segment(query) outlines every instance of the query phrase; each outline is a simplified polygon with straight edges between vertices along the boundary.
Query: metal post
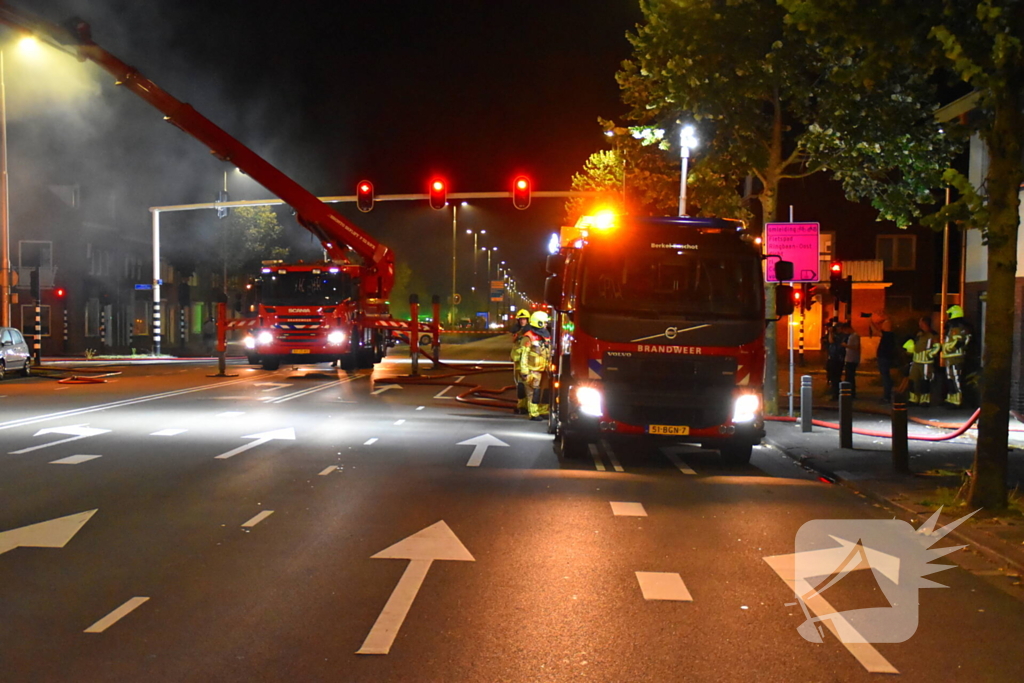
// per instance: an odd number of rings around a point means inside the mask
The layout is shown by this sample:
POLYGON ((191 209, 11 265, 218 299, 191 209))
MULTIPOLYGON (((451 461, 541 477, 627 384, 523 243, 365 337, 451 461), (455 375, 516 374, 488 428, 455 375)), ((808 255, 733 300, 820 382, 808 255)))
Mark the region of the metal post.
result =
POLYGON ((11 322, 10 309, 10 298, 12 274, 10 260, 9 207, 7 148, 6 102, 3 51, 0 49, 0 326, 9 327, 11 322))
POLYGON ((161 293, 160 264, 160 230, 159 217, 160 211, 151 209, 152 217, 152 243, 153 265, 152 283, 153 301, 153 351, 155 355, 161 354, 161 315, 160 311, 161 293))
POLYGON ((449 320, 450 325, 454 328, 457 319, 456 314, 456 304, 455 300, 457 291, 457 281, 456 277, 457 269, 457 211, 458 205, 453 203, 452 242, 452 275, 451 298, 451 304, 449 320))
POLYGON ((687 205, 687 180, 688 170, 689 148, 682 144, 681 149, 681 174, 680 187, 679 210, 679 216, 685 216, 687 205))
POLYGON ((432 296, 432 308, 433 320, 432 331, 433 337, 432 354, 432 358, 435 368, 439 366, 440 343, 440 296, 436 294, 432 296))
POLYGON ((908 441, 908 418, 905 392, 894 391, 891 420, 892 444, 892 459, 894 470, 899 473, 910 473, 908 441))
POLYGON ((789 406, 788 417, 794 417, 794 390, 795 372, 794 349, 794 336, 792 315, 787 317, 789 357, 789 389, 788 393, 789 397, 788 408, 789 406))
MULTIPOLYGON (((940 300, 940 323, 939 335, 940 343, 945 341, 946 335, 946 312, 949 307, 949 293, 948 289, 949 267, 949 248, 950 226, 948 221, 943 226, 942 276, 940 300)), ((946 187, 945 202, 947 206, 950 204, 950 187, 946 187)), ((939 354, 939 367, 946 367, 945 359, 942 354, 939 354)))
POLYGON ((414 293, 409 295, 410 317, 410 325, 409 340, 411 367, 411 375, 415 377, 419 376, 419 299, 418 294, 414 293))
POLYGON ((35 300, 35 317, 34 328, 33 349, 34 365, 41 365, 41 344, 42 338, 41 315, 41 307, 39 299, 35 300))
POLYGON ((839 386, 839 407, 840 429, 839 431, 841 448, 852 448, 853 403, 852 398, 852 386, 850 382, 842 381, 839 386))
POLYGON ((812 377, 804 374, 801 378, 801 391, 800 410, 801 432, 806 433, 812 432, 813 422, 813 394, 812 377))

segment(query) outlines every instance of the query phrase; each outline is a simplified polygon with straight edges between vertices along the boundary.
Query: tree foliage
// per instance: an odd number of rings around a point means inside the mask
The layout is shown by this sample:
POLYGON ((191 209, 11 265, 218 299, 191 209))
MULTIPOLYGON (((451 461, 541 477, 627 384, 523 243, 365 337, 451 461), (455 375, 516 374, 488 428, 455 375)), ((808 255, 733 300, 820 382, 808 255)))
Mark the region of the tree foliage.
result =
POLYGON ((283 228, 278 221, 276 213, 268 206, 253 206, 233 208, 227 219, 219 222, 217 227, 223 230, 218 240, 219 263, 226 263, 230 273, 257 273, 263 260, 272 259, 288 260, 289 253, 283 228))

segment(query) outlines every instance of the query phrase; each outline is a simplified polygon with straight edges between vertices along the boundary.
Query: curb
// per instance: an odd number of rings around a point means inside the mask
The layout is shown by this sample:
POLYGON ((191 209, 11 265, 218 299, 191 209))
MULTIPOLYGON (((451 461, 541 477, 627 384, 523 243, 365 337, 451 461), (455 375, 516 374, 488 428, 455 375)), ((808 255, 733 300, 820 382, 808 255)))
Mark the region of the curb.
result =
MULTIPOLYGON (((765 438, 764 442, 775 448, 805 469, 809 470, 854 492, 862 495, 881 505, 896 509, 915 517, 921 517, 923 513, 906 506, 883 495, 859 485, 863 480, 849 480, 814 463, 808 458, 793 454, 785 447, 772 439, 765 438)), ((991 561, 1016 571, 1019 575, 1024 576, 1024 563, 1006 555, 1002 551, 975 538, 968 537, 958 529, 954 529, 946 536, 974 549, 991 561)))

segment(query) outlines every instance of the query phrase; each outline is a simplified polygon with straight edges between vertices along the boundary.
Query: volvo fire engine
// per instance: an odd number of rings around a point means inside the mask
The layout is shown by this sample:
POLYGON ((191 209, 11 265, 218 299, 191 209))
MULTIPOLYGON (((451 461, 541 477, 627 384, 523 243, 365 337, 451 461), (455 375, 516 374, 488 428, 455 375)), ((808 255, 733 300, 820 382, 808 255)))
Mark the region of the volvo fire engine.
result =
MULTIPOLYGON (((247 327, 252 330, 247 350, 250 360, 259 361, 265 369, 275 369, 282 363, 300 363, 337 360, 346 368, 371 366, 382 358, 394 333, 409 332, 409 323, 391 318, 386 302, 394 281, 394 256, 390 250, 187 104, 180 101, 93 41, 89 24, 75 18, 60 26, 0 2, 0 22, 43 39, 61 50, 74 53, 81 61, 90 60, 115 77, 116 84, 130 90, 162 113, 166 120, 207 146, 216 158, 232 164, 294 209, 297 221, 319 239, 325 252, 324 262, 305 264, 265 263, 257 285, 258 301, 256 317, 246 321, 231 321, 231 328, 247 327)), ((438 344, 437 324, 429 328, 438 344)))
MULTIPOLYGON (((584 457, 588 443, 603 437, 619 435, 694 443, 719 451, 730 462, 746 462, 764 434, 762 407, 765 315, 762 254, 754 235, 746 231, 742 222, 715 218, 631 218, 603 212, 561 229, 557 252, 548 257, 545 299, 557 312, 552 338, 552 374, 556 381, 549 427, 556 436, 556 447, 565 458, 584 457)), ((777 263, 777 272, 786 272, 786 262, 777 263)))

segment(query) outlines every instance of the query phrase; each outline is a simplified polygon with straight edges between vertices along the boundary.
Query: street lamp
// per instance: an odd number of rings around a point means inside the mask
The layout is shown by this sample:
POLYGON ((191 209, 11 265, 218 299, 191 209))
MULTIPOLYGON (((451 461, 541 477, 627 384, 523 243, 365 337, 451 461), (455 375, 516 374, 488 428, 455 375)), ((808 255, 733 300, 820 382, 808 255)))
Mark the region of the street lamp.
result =
POLYGON ((474 229, 467 229, 465 234, 471 234, 473 237, 473 280, 474 286, 478 279, 477 254, 478 248, 478 236, 486 234, 486 229, 472 230, 474 229))
POLYGON ((687 186, 688 164, 690 154, 690 150, 697 146, 697 140, 695 136, 695 130, 692 125, 688 124, 683 126, 680 132, 681 174, 679 208, 679 216, 686 216, 687 194, 687 186))

